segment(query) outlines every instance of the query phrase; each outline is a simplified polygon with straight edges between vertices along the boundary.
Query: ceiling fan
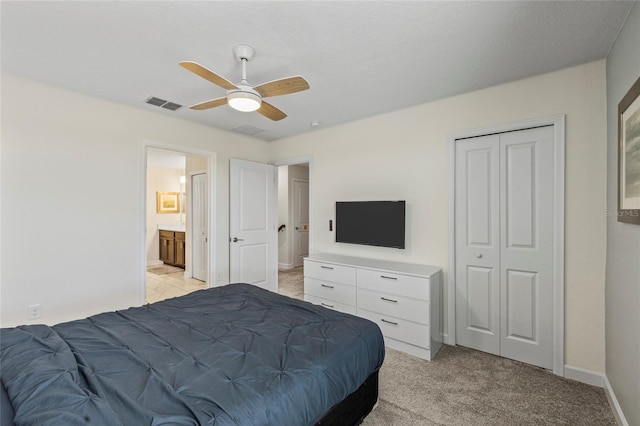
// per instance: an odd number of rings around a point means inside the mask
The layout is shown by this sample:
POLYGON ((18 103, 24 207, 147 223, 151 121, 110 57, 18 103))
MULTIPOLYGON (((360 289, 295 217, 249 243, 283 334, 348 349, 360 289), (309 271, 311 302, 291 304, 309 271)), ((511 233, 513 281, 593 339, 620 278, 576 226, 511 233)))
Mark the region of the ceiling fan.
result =
POLYGON ((286 118, 286 114, 274 106, 264 101, 263 98, 290 94, 309 89, 309 83, 301 76, 292 76, 268 82, 255 86, 251 86, 246 79, 246 63, 255 56, 255 51, 252 47, 245 45, 238 45, 233 48, 234 55, 242 65, 242 80, 237 84, 233 83, 196 62, 188 61, 179 62, 181 66, 207 80, 227 90, 227 96, 206 101, 189 107, 195 110, 203 110, 227 104, 236 110, 246 112, 255 111, 272 120, 276 121, 286 118))

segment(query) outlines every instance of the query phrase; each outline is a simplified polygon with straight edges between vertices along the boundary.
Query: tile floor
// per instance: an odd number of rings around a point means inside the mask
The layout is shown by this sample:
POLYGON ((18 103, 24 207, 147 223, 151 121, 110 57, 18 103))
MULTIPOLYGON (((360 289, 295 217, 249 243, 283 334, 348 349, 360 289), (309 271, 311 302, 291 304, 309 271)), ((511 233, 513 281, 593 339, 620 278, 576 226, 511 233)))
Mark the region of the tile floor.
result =
POLYGON ((172 274, 159 275, 148 272, 146 274, 146 303, 153 303, 166 299, 184 295, 194 291, 206 288, 206 283, 202 281, 191 278, 185 278, 183 270, 172 274))
MULTIPOLYGON (((206 288, 206 283, 192 278, 185 278, 183 270, 172 274, 158 275, 147 271, 146 276, 146 303, 153 303, 170 298, 181 296, 197 290, 206 288)), ((279 271, 279 288, 278 293, 303 300, 303 278, 302 267, 279 271)))

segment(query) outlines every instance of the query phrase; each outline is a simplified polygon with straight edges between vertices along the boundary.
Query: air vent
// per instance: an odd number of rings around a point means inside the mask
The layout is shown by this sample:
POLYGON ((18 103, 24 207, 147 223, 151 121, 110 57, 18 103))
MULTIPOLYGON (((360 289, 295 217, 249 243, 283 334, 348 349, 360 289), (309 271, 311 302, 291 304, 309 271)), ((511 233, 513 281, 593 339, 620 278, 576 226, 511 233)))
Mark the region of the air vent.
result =
POLYGON ((169 110, 174 111, 182 107, 182 105, 167 101, 166 100, 155 97, 150 97, 144 101, 148 104, 161 107, 169 110))
POLYGON ((183 106, 172 102, 166 102, 163 106, 162 104, 162 108, 168 109, 172 111, 174 111, 182 107, 183 106))
POLYGON ((146 103, 157 106, 161 106, 167 102, 168 101, 159 98, 153 97, 151 97, 146 100, 146 103))
POLYGON ((251 136, 261 132, 264 132, 264 129, 262 129, 249 125, 243 125, 238 127, 231 129, 232 131, 246 135, 247 135, 251 136))

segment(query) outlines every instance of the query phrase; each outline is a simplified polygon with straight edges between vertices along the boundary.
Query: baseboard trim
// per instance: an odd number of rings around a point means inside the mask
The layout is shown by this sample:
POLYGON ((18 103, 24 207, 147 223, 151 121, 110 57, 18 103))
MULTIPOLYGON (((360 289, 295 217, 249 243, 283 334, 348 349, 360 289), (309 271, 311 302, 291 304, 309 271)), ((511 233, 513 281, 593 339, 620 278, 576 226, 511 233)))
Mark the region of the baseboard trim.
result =
POLYGON ((624 415, 621 407, 616 397, 610 382, 606 375, 604 378, 605 383, 604 390, 615 417, 617 423, 621 426, 630 426, 626 419, 624 415))
POLYGON ((565 365, 564 369, 565 373, 565 378, 575 380, 587 384, 603 388, 607 397, 608 401, 618 425, 623 426, 629 426, 629 424, 626 420, 621 407, 612 388, 607 376, 605 374, 592 371, 569 365, 565 365))
POLYGON ((291 269, 295 266, 292 264, 278 263, 278 268, 281 269, 291 269))
POLYGON ((605 387, 605 382, 606 378, 605 374, 596 372, 578 367, 573 366, 569 365, 564 365, 564 377, 568 379, 575 380, 587 384, 603 388, 605 387))
POLYGON ((146 264, 147 268, 149 267, 163 265, 164 263, 163 261, 159 260, 147 260, 146 264))

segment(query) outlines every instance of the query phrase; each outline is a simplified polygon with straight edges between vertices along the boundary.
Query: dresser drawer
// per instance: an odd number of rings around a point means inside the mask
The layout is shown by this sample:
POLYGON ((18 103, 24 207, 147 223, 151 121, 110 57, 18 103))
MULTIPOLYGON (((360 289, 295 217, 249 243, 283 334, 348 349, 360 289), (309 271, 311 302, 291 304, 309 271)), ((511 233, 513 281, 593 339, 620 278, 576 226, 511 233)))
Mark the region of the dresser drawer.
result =
POLYGON ((357 283, 358 287, 380 292, 425 300, 429 300, 429 279, 406 275, 387 272, 364 269, 358 269, 357 274, 357 283))
POLYGON ((415 323, 391 316, 387 316, 365 310, 357 309, 357 315, 376 323, 380 328, 383 335, 418 347, 429 348, 430 344, 430 331, 429 326, 415 323))
POLYGON ((356 269, 352 267, 331 264, 329 263, 309 261, 305 260, 304 263, 304 276, 330 282, 346 284, 355 286, 356 282, 356 269))
POLYGON ((346 313, 353 315, 356 315, 356 307, 333 301, 328 300, 306 294, 304 296, 304 300, 317 305, 323 306, 327 308, 346 313))
POLYGON ((357 298, 359 308, 378 313, 427 325, 429 325, 429 310, 430 306, 429 302, 421 300, 407 298, 400 296, 377 292, 364 289, 358 289, 357 298))
POLYGON ((329 282, 312 278, 304 277, 304 293, 313 296, 342 303, 342 304, 354 306, 356 305, 356 287, 348 285, 333 282, 329 282))

